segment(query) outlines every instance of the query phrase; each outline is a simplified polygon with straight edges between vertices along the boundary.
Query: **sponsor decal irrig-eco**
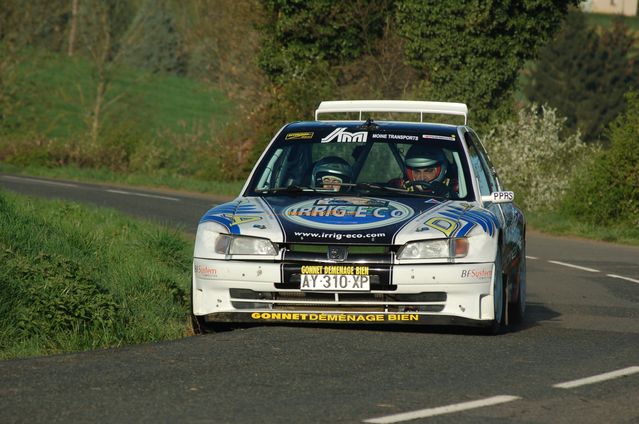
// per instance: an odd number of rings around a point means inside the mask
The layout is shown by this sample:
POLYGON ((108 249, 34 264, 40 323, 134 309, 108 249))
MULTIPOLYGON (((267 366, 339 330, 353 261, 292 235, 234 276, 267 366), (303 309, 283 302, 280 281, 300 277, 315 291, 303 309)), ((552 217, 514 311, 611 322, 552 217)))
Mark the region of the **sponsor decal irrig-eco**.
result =
POLYGON ((312 238, 321 238, 338 240, 347 239, 372 239, 385 237, 387 233, 328 233, 324 232, 320 233, 306 232, 294 232, 295 236, 303 238, 307 237, 312 238))
MULTIPOLYGON (((360 199, 356 202, 352 202, 348 199, 344 198, 337 201, 330 202, 326 199, 308 200, 291 205, 283 211, 283 217, 295 223, 315 228, 338 230, 358 230, 394 224, 413 216, 414 212, 411 208, 403 204, 387 200, 371 198, 360 199), (368 204, 361 205, 364 199, 368 204)), ((332 237, 326 235, 320 237, 332 237)))

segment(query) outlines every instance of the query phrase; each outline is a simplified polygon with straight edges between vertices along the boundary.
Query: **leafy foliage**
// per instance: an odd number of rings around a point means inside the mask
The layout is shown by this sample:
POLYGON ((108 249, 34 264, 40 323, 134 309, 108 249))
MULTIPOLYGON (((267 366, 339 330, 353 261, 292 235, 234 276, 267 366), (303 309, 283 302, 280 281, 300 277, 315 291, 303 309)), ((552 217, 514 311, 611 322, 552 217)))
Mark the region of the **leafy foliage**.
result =
POLYGON ((524 109, 519 112, 517 120, 508 121, 498 126, 485 137, 485 142, 504 185, 515 192, 517 200, 527 211, 554 210, 566 192, 570 178, 583 163, 583 159, 591 156, 598 149, 582 142, 578 134, 565 138, 561 136, 564 120, 559 117, 554 109, 542 107, 539 114, 535 105, 528 109, 524 109))
MULTIPOLYGON (((329 0, 320 0, 312 2, 280 0, 263 0, 266 12, 270 17, 265 26, 266 35, 260 65, 267 75, 275 82, 283 83, 292 78, 303 78, 314 69, 318 62, 333 65, 338 65, 355 59, 361 55, 365 35, 358 30, 351 19, 353 7, 346 2, 333 2, 329 0)), ((380 15, 372 16, 371 26, 380 26, 380 15)))
POLYGON ((416 75, 405 63, 403 52, 403 40, 398 36, 395 12, 397 0, 360 0, 349 2, 333 2, 329 0, 306 2, 291 0, 262 0, 266 17, 262 29, 264 41, 259 63, 272 85, 273 102, 269 106, 276 109, 275 113, 284 117, 286 121, 309 118, 321 100, 340 98, 396 98, 406 96, 418 82, 416 75))
POLYGON ((258 29, 258 24, 262 19, 262 8, 259 0, 228 1, 212 0, 192 0, 188 2, 178 2, 179 6, 171 9, 177 15, 176 24, 182 37, 184 48, 188 58, 187 75, 195 80, 208 84, 217 89, 223 90, 225 94, 237 102, 248 107, 260 103, 264 96, 265 77, 256 64, 261 45, 261 33, 258 29))
MULTIPOLYGON (((17 254, 8 248, 3 255, 3 262, 7 265, 7 274, 22 274, 18 291, 20 299, 27 300, 17 312, 17 336, 23 340, 31 337, 66 332, 88 332, 96 335, 97 340, 104 331, 112 331, 115 325, 119 308, 112 295, 95 283, 95 273, 84 274, 90 270, 74 261, 56 254, 40 253, 31 259, 17 254)), ((11 282, 4 282, 10 286, 11 282)))
POLYGON ((636 227, 639 226, 639 91, 626 95, 628 107, 626 112, 620 116, 612 123, 609 136, 610 144, 609 148, 598 153, 589 167, 583 169, 571 183, 571 189, 566 196, 562 210, 574 217, 598 224, 614 224, 627 223, 636 227))
POLYGON ((146 0, 139 9, 129 30, 139 32, 139 36, 132 35, 137 40, 132 46, 123 52, 121 63, 153 72, 161 72, 172 73, 177 75, 184 74, 186 69, 186 59, 181 50, 181 41, 166 1, 146 0))
POLYGON ((38 55, 30 47, 34 45, 43 45, 54 47, 60 39, 53 32, 60 22, 61 15, 58 9, 62 0, 10 0, 3 1, 0 10, 0 134, 11 134, 17 131, 25 132, 25 127, 29 128, 30 122, 22 112, 26 110, 32 110, 36 102, 25 97, 22 93, 31 91, 31 84, 25 82, 25 69, 20 65, 25 61, 37 62, 38 55))
POLYGON ((408 61, 420 72, 420 76, 428 83, 422 91, 422 97, 432 100, 449 101, 460 101, 468 104, 473 116, 480 123, 487 120, 491 115, 502 114, 510 108, 510 100, 519 71, 525 60, 533 58, 538 47, 544 43, 559 26, 570 4, 578 4, 573 0, 553 1, 549 0, 471 1, 463 2, 443 1, 402 0, 397 3, 400 34, 407 39, 406 54, 408 61))
POLYGON ((567 117, 567 128, 573 132, 579 129, 585 140, 590 142, 600 140, 606 126, 625 108, 624 95, 628 90, 639 88, 639 61, 631 58, 634 40, 621 20, 617 20, 611 29, 603 29, 600 34, 588 27, 584 13, 577 11, 570 13, 561 30, 553 41, 540 51, 539 59, 530 76, 529 82, 525 89, 526 96, 533 102, 546 103, 558 110, 560 114, 567 117))

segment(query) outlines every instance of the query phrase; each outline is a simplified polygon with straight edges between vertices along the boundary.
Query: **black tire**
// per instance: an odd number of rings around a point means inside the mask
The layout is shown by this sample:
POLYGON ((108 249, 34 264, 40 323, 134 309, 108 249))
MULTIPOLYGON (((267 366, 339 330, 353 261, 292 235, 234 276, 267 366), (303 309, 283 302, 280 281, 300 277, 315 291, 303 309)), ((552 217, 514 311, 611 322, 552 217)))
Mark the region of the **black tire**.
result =
POLYGON ((525 314, 526 304, 526 264, 525 243, 521 253, 517 271, 515 277, 516 286, 513 287, 514 293, 513 291, 515 301, 509 304, 509 314, 510 322, 514 324, 519 325, 523 322, 525 314))
POLYGON ((500 252, 498 252, 495 262, 495 273, 493 283, 493 298, 494 318, 485 330, 484 333, 490 335, 495 335, 499 334, 504 330, 504 326, 507 302, 507 294, 505 285, 506 281, 503 274, 501 256, 500 252))
POLYGON ((206 323, 204 321, 202 317, 199 317, 195 315, 191 314, 191 320, 193 332, 195 334, 203 334, 207 333, 206 329, 207 329, 206 323))
POLYGON ((191 315, 192 319, 192 325, 194 334, 204 334, 221 332, 230 331, 234 329, 233 325, 229 323, 209 322, 205 321, 204 317, 193 315, 191 315))

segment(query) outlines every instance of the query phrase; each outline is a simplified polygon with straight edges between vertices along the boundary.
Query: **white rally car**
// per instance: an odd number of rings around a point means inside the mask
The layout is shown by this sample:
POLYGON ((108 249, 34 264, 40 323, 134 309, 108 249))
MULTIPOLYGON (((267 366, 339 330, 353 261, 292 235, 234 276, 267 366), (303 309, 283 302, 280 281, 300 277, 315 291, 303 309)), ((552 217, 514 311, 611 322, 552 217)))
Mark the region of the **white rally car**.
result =
POLYGON ((525 310, 525 223, 523 213, 513 203, 513 193, 503 190, 496 173, 476 133, 466 125, 468 111, 465 104, 415 101, 323 101, 316 112, 316 120, 285 125, 275 136, 258 161, 238 198, 207 211, 199 222, 194 251, 192 293, 192 313, 197 330, 204 331, 239 322, 342 323, 450 324, 481 326, 490 333, 499 332, 507 323, 521 321, 525 310), (408 112, 420 118, 420 122, 361 119, 368 115, 408 112), (450 114, 464 120, 464 125, 424 123, 424 114, 450 114), (357 114, 355 120, 319 120, 319 114, 357 114))

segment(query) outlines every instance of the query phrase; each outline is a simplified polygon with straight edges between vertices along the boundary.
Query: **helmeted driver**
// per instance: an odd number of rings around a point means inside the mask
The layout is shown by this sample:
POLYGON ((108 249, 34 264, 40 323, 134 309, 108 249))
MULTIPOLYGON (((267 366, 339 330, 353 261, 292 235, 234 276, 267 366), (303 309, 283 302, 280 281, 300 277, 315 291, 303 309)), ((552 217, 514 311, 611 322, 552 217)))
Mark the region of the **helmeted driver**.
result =
POLYGON ((429 183, 433 181, 444 182, 448 167, 448 162, 441 149, 426 145, 420 144, 414 144, 408 151, 405 158, 407 176, 409 181, 413 182, 418 181, 422 181, 429 183))
POLYGON ((410 191, 421 191, 430 192, 439 195, 450 195, 452 191, 456 190, 456 182, 451 179, 448 175, 448 160, 442 150, 436 147, 423 144, 414 144, 409 149, 405 157, 406 171, 406 180, 401 182, 400 186, 410 191))
POLYGON ((312 188, 326 189, 328 190, 339 191, 343 183, 350 183, 352 178, 352 170, 347 161, 336 156, 329 156, 318 161, 314 166, 312 172, 312 188))

